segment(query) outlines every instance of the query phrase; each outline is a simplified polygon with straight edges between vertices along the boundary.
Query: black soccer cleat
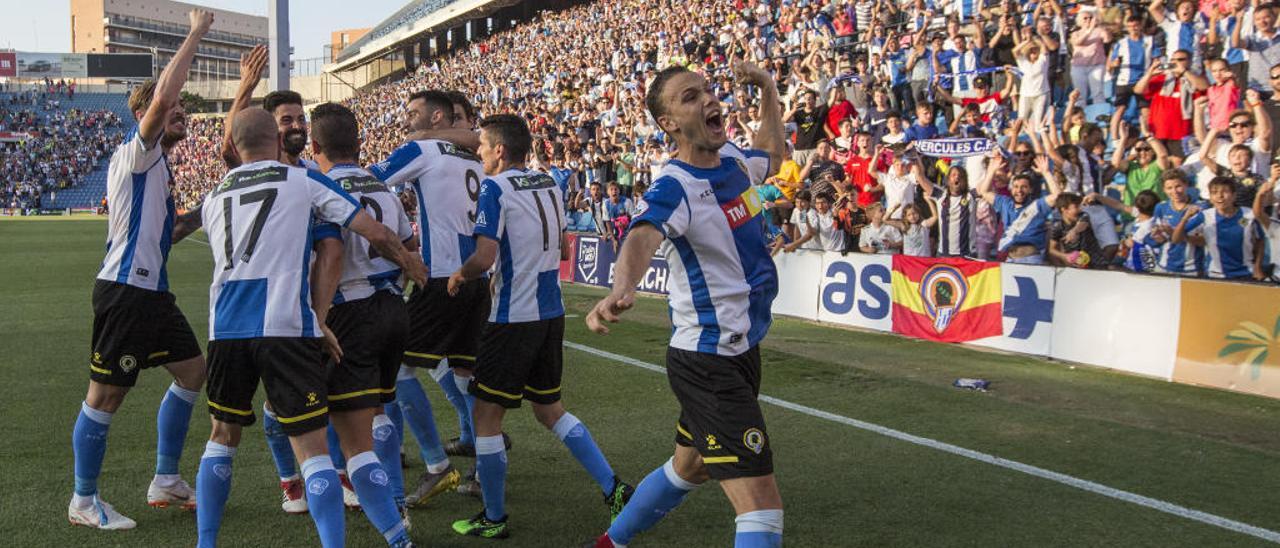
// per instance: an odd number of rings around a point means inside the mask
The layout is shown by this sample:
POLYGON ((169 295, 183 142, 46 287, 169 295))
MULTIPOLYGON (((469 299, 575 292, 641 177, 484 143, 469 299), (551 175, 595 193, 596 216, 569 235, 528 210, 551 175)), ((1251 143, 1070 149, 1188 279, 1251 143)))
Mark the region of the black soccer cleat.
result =
POLYGON ((634 494, 634 488, 628 484, 621 481, 615 476, 614 479, 614 487, 611 493, 604 496, 604 503, 608 506, 610 511, 611 523, 615 521, 634 494))

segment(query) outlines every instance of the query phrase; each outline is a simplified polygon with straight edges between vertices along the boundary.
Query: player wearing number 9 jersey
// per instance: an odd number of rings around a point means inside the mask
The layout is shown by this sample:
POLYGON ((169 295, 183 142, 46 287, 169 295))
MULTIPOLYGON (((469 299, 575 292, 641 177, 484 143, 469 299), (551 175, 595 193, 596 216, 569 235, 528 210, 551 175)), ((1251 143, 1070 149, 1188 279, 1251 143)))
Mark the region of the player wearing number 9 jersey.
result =
POLYGON ((236 115, 233 140, 245 164, 231 171, 207 196, 201 211, 214 259, 213 282, 210 288, 208 404, 212 418, 212 430, 197 478, 199 546, 214 546, 230 489, 231 465, 242 427, 255 421, 252 401, 260 379, 302 466, 308 507, 324 545, 342 545, 345 530, 341 486, 329 455, 324 429, 328 421, 327 381, 322 363, 321 342, 328 333, 312 304, 311 280, 312 226, 316 220, 335 223, 355 231, 418 282, 425 282, 425 268, 401 243, 397 235, 362 211, 357 201, 325 175, 278 162, 280 142, 272 116, 260 108, 249 108, 236 115))
MULTIPOLYGON (((390 185, 411 184, 417 197, 417 218, 421 236, 421 256, 431 271, 428 283, 411 294, 408 303, 410 327, 396 394, 405 419, 419 441, 420 455, 427 469, 407 498, 409 506, 417 506, 462 483, 461 474, 452 467, 436 427, 430 402, 411 368, 428 368, 459 415, 460 438, 449 447, 454 455, 474 453, 469 401, 463 392, 475 362, 476 344, 489 309, 487 280, 480 279, 466 285, 456 298, 446 295, 447 278, 473 253, 476 206, 483 169, 476 155, 450 142, 436 139, 410 140, 393 152, 387 160, 370 167, 371 173, 390 185), (459 368, 451 374, 449 367, 459 368)), ((450 130, 456 121, 455 105, 445 92, 430 90, 412 94, 407 105, 407 120, 411 131, 450 130)))

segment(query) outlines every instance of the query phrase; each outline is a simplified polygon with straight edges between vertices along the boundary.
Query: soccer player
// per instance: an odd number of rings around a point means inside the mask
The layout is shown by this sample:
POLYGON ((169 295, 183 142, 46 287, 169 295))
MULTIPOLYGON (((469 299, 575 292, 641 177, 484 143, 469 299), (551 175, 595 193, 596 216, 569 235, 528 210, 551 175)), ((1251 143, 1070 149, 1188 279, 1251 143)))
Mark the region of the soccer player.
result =
POLYGON ((783 504, 773 474, 772 450, 757 399, 761 378, 759 346, 771 323, 771 304, 778 290, 778 275, 767 249, 762 214, 752 185, 764 181, 781 162, 784 142, 777 91, 769 73, 743 61, 733 67, 740 83, 760 88, 762 123, 752 145, 760 150, 743 150, 727 142, 723 114, 704 77, 679 66, 657 73, 646 95, 646 106, 663 131, 675 139, 678 152, 645 194, 646 209, 635 218, 619 256, 612 292, 594 306, 585 321, 596 333, 608 333, 605 322, 613 322, 634 304, 636 286, 659 245, 672 267, 669 302, 673 328, 667 359, 668 378, 681 408, 676 430, 674 456, 643 479, 631 500, 606 533, 590 545, 601 547, 625 546, 681 503, 689 492, 709 478, 717 479, 737 514, 735 544, 739 547, 782 546, 783 504))
POLYGON ((476 431, 477 474, 485 507, 473 518, 452 523, 458 534, 488 538, 506 538, 509 534, 504 499, 507 461, 501 427, 506 410, 518 408, 525 398, 531 402, 536 419, 559 438, 599 486, 612 516, 618 515, 633 490, 618 479, 584 424, 563 408, 561 387, 564 311, 558 276, 560 261, 568 257, 564 239, 563 193, 550 176, 524 167, 533 142, 526 121, 515 115, 496 115, 482 119, 479 151, 487 177, 481 184, 475 230, 476 250, 447 281, 448 294, 457 297, 491 268, 495 267, 492 309, 484 329, 474 377, 468 388, 476 399, 473 419, 476 431))
MULTIPOLYGON (((300 94, 286 89, 267 93, 263 100, 263 108, 273 115, 282 141, 280 162, 309 169, 319 170, 317 163, 301 157, 308 140, 308 128, 300 94)), ((307 512, 307 503, 303 491, 303 483, 287 436, 278 421, 269 401, 263 403, 263 429, 276 467, 281 489, 281 509, 288 513, 298 514, 307 512)), ((241 58, 241 79, 237 94, 224 120, 224 136, 221 151, 222 157, 229 170, 239 167, 242 163, 232 139, 236 114, 250 105, 252 94, 260 80, 268 59, 267 46, 259 45, 241 58)), ((349 507, 358 508, 358 497, 346 473, 344 455, 338 446, 336 433, 330 428, 329 436, 331 457, 335 462, 344 490, 344 503, 349 507)), ((328 238, 316 238, 316 264, 341 264, 342 248, 336 240, 328 238)))
POLYGON ((1262 265, 1266 247, 1264 229, 1255 219, 1252 209, 1239 207, 1236 203, 1236 184, 1230 178, 1219 176, 1209 182, 1209 200, 1213 207, 1202 211, 1193 205, 1188 207, 1172 234, 1171 241, 1176 244, 1184 242, 1188 234, 1202 229, 1206 259, 1206 274, 1210 279, 1265 280, 1262 265))
MULTIPOLYGON (((402 270, 380 254, 363 238, 349 230, 341 232, 342 260, 331 274, 316 279, 317 300, 313 303, 318 322, 329 325, 343 353, 330 374, 328 389, 332 426, 339 436, 351 483, 366 516, 392 546, 405 546, 409 541, 402 517, 403 489, 399 449, 401 439, 390 419, 383 412, 383 405, 394 402, 396 378, 407 335, 408 319, 399 282, 402 270), (335 275, 339 273, 341 282, 334 288, 335 275)), ((398 197, 358 164, 360 148, 358 125, 353 111, 335 103, 324 103, 312 110, 312 152, 322 170, 339 186, 351 194, 372 217, 392 230, 409 249, 417 249, 417 238, 398 197)), ((337 226, 323 225, 335 232, 337 226)))
POLYGON ((364 237, 377 252, 405 270, 411 280, 426 282, 425 266, 402 245, 397 235, 362 210, 358 201, 321 173, 279 163, 281 139, 272 116, 261 108, 247 108, 236 115, 233 141, 244 165, 230 171, 204 200, 203 219, 214 257, 213 280, 210 290, 208 403, 213 427, 197 475, 199 546, 215 546, 231 484, 232 461, 241 438, 241 429, 255 421, 252 402, 260 377, 302 469, 309 510, 324 547, 342 546, 345 533, 342 494, 323 430, 328 422, 327 380, 322 360, 322 340, 334 357, 342 355, 332 331, 316 315, 310 277, 313 219, 339 224, 364 237))
MULTIPOLYGON (((417 217, 422 233, 422 258, 430 267, 431 279, 411 294, 409 301, 410 333, 397 386, 397 398, 406 421, 418 439, 422 457, 427 469, 405 501, 412 507, 421 506, 440 493, 457 488, 462 476, 451 464, 438 434, 430 403, 412 368, 432 369, 432 374, 458 411, 461 430, 460 442, 474 450, 470 408, 463 394, 470 375, 450 373, 447 366, 468 369, 474 365, 477 341, 489 308, 487 278, 467 284, 455 298, 446 293, 448 278, 473 252, 476 209, 483 169, 477 157, 471 152, 443 139, 411 140, 395 150, 387 160, 371 167, 372 174, 390 185, 411 184, 418 200, 417 217)), ((412 131, 446 130, 454 127, 456 107, 445 92, 430 90, 412 94, 407 105, 407 120, 412 131)))
POLYGON ((194 492, 179 475, 178 466, 193 406, 206 374, 206 366, 192 329, 170 294, 165 263, 174 240, 175 206, 171 191, 172 180, 165 153, 186 137, 186 113, 178 100, 198 45, 213 23, 213 14, 199 9, 189 12, 191 30, 157 81, 149 81, 136 88, 128 100, 138 125, 112 155, 109 167, 108 192, 110 209, 106 258, 97 276, 92 299, 94 314, 89 387, 73 432, 75 490, 67 511, 70 523, 109 530, 131 529, 137 525, 99 497, 98 484, 110 422, 142 369, 163 366, 175 377, 157 412, 157 466, 147 496, 149 505, 163 508, 175 503, 189 509, 195 505, 194 492))

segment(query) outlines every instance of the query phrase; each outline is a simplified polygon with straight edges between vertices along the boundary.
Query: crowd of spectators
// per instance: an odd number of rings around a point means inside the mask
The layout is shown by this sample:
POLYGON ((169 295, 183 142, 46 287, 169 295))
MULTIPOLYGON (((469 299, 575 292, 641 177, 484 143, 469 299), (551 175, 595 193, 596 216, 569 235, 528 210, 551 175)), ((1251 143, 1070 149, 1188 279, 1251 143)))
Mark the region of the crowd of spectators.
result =
POLYGON ((759 190, 780 253, 808 247, 846 252, 899 253, 1244 279, 1270 279, 1280 228, 1274 210, 1272 158, 1280 149, 1280 124, 1271 124, 1280 109, 1280 38, 1274 6, 1257 0, 1153 0, 1149 3, 1098 0, 1065 6, 1054 0, 1026 2, 895 0, 604 0, 549 13, 430 61, 404 79, 368 90, 347 101, 362 121, 364 163, 381 161, 405 138, 404 103, 411 92, 427 88, 461 90, 484 115, 507 111, 525 116, 537 138, 534 163, 569 185, 570 224, 618 240, 642 199, 644 189, 671 154, 669 141, 645 111, 644 92, 655 71, 678 64, 704 74, 725 107, 731 140, 747 146, 759 124, 759 107, 752 93, 734 85, 729 67, 736 58, 756 62, 776 76, 793 151, 790 159, 759 190))
POLYGON ((54 85, 46 92, 29 91, 10 95, 0 104, 0 207, 25 211, 39 208, 59 190, 80 184, 112 152, 122 139, 119 116, 110 111, 85 111, 73 108, 62 110, 60 97, 65 93, 74 93, 71 87, 54 85))

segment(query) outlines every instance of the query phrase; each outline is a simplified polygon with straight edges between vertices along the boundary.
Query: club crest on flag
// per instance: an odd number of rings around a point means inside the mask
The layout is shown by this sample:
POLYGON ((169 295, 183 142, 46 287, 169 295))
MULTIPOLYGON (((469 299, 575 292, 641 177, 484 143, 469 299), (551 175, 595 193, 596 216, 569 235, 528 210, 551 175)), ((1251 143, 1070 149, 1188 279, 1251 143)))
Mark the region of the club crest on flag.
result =
POLYGON ((925 306, 927 315, 932 319, 935 331, 940 334, 944 332, 950 324, 955 314, 962 306, 969 292, 969 287, 965 277, 960 271, 950 265, 940 264, 931 267, 924 273, 920 285, 920 295, 925 306))

